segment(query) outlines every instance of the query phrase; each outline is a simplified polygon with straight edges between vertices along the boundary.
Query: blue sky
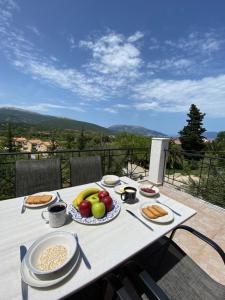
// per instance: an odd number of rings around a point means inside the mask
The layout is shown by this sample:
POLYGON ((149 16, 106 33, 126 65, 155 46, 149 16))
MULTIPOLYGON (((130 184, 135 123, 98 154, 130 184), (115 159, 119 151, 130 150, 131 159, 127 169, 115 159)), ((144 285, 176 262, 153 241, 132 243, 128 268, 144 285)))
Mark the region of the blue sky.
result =
POLYGON ((225 1, 181 0, 162 1, 144 0, 110 0, 48 0, 44 1, 28 0, 0 0, 0 106, 13 106, 47 114, 62 116, 94 123, 104 126, 120 124, 140 125, 169 134, 177 133, 185 124, 186 116, 191 103, 195 103, 206 115, 204 124, 208 131, 225 130, 225 1))

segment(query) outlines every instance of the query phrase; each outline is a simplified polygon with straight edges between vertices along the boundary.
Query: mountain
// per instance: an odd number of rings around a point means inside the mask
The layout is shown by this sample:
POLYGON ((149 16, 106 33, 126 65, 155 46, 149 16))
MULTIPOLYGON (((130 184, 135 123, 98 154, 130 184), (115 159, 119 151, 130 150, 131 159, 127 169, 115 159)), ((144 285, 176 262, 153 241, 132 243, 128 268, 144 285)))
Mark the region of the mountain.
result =
POLYGON ((68 129, 77 130, 81 130, 82 128, 86 131, 91 131, 109 133, 107 129, 92 123, 84 122, 66 118, 44 115, 37 113, 21 109, 13 108, 9 108, 3 107, 5 108, 0 108, 0 123, 6 123, 6 122, 23 124, 28 125, 37 125, 45 129, 55 129, 64 130, 68 129))
POLYGON ((205 137, 210 140, 214 140, 217 136, 218 132, 214 132, 206 131, 204 134, 205 137))
POLYGON ((125 132, 133 134, 148 136, 159 137, 166 137, 167 135, 160 132, 159 132, 152 130, 146 128, 141 126, 123 125, 112 125, 114 126, 110 126, 108 129, 115 133, 121 132, 125 132))

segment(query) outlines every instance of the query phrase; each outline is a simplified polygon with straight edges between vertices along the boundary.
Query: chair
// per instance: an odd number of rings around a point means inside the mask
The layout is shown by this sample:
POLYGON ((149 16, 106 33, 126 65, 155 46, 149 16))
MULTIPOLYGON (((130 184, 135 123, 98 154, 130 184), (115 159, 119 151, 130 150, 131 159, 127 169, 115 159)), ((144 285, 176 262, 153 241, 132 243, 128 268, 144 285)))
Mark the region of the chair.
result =
POLYGON ((144 288, 145 292, 150 298, 154 296, 153 299, 194 300, 225 300, 225 286, 217 282, 213 279, 190 258, 172 239, 177 229, 185 230, 191 233, 214 248, 223 260, 223 264, 221 266, 223 269, 225 262, 225 254, 221 248, 213 241, 189 226, 181 225, 174 229, 169 239, 164 237, 165 242, 161 246, 161 251, 157 250, 149 256, 148 260, 144 259, 143 263, 137 263, 137 261, 128 262, 124 267, 126 273, 130 276, 131 280, 135 286, 140 285, 144 288), (153 264, 149 263, 150 261, 155 263, 153 264))
POLYGON ((16 195, 17 197, 31 194, 44 191, 49 191, 59 189, 61 188, 61 168, 59 159, 44 159, 40 160, 20 160, 16 161, 16 195))
POLYGON ((71 158, 70 161, 70 171, 71 185, 73 186, 85 184, 92 182, 95 182, 101 180, 102 176, 102 172, 101 157, 99 156, 92 156, 90 157, 85 157, 71 158))
POLYGON ((100 300, 143 300, 142 298, 138 296, 136 292, 132 287, 128 287, 121 282, 116 275, 112 273, 107 273, 104 277, 99 279, 80 290, 74 294, 71 295, 66 298, 66 300, 91 300, 95 299, 100 300))

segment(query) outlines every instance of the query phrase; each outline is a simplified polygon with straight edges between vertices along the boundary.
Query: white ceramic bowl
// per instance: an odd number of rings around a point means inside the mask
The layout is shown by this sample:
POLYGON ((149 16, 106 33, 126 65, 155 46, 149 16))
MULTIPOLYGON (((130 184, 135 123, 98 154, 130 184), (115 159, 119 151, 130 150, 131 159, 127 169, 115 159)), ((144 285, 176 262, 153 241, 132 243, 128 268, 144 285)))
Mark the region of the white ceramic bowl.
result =
POLYGON ((114 175, 106 175, 104 176, 103 177, 103 182, 108 185, 114 185, 118 183, 120 179, 118 176, 114 175))
POLYGON ((33 273, 39 275, 44 275, 53 273, 60 270, 61 269, 68 264, 73 257, 77 249, 77 242, 76 242, 74 234, 68 232, 62 231, 56 231, 51 233, 50 233, 43 236, 33 243, 31 247, 29 249, 25 257, 27 268, 33 273), (61 265, 54 269, 45 271, 40 270, 37 266, 39 257, 44 250, 49 247, 56 246, 56 245, 60 245, 64 246, 67 250, 67 255, 68 253, 66 260, 61 265))
POLYGON ((141 184, 139 187, 139 192, 143 195, 147 197, 151 197, 154 196, 159 193, 159 189, 158 188, 154 186, 153 185, 153 188, 151 184, 141 184), (143 191, 143 188, 150 188, 156 192, 152 193, 151 193, 143 191))

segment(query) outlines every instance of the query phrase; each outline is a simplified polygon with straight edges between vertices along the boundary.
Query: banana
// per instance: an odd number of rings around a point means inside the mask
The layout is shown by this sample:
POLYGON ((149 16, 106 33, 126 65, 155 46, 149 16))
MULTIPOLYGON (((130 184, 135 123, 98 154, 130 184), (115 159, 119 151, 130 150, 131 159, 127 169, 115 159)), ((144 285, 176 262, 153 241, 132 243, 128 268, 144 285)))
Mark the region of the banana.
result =
POLYGON ((93 194, 95 194, 99 192, 100 190, 97 188, 91 187, 89 188, 88 188, 80 192, 74 200, 73 202, 73 206, 76 208, 78 208, 79 204, 87 197, 93 194))

